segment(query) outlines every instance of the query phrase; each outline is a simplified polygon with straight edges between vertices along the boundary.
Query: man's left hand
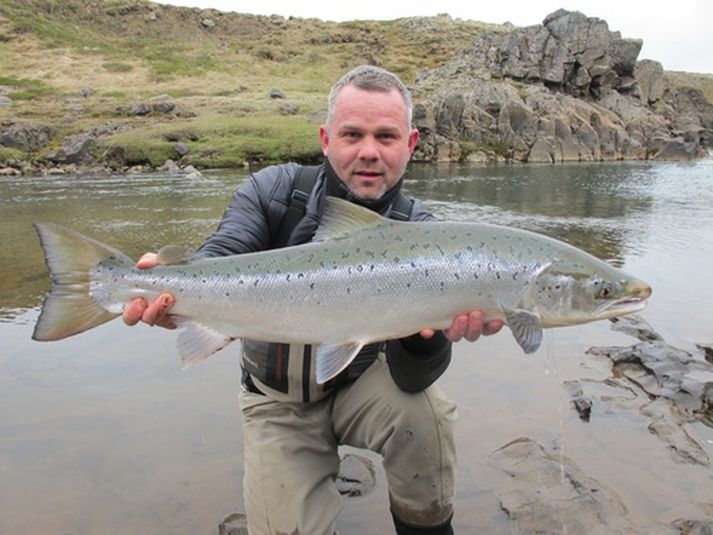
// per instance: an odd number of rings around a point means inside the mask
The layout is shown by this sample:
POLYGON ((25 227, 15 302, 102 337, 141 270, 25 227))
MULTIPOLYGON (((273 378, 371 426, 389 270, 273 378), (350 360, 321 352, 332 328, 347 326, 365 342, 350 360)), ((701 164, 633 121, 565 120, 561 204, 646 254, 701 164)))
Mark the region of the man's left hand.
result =
MULTIPOLYGON (((504 324, 501 320, 493 320, 486 322, 484 312, 480 310, 476 310, 468 313, 463 313, 456 316, 448 329, 444 330, 444 333, 450 342, 457 342, 463 338, 472 342, 476 340, 482 335, 488 336, 496 333, 500 331, 504 324)), ((424 329, 419 332, 425 338, 430 338, 435 334, 435 330, 431 329, 424 329)))

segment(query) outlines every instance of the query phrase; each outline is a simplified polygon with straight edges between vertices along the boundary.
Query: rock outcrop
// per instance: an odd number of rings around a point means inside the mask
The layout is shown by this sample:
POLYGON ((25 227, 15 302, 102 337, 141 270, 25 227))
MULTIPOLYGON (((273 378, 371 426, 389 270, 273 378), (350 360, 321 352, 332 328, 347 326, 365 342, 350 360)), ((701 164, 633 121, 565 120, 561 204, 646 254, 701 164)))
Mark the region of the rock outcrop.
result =
POLYGON ((666 89, 662 66, 651 60, 636 61, 642 45, 641 40, 622 38, 619 32, 610 32, 605 21, 575 12, 560 10, 546 17, 542 25, 514 29, 508 33, 486 32, 453 61, 441 67, 420 72, 413 89, 418 102, 414 109, 414 121, 423 136, 414 158, 424 161, 449 161, 483 159, 537 162, 591 161, 634 159, 686 160, 705 156, 704 148, 713 146, 713 108, 695 88, 666 89))

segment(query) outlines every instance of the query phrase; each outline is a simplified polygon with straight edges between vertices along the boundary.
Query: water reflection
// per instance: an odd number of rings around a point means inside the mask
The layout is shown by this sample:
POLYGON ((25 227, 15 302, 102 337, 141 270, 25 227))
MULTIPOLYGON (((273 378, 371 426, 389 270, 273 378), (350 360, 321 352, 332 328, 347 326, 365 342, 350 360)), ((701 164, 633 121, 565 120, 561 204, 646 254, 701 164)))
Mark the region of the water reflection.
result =
POLYGON ((649 163, 618 163, 614 164, 587 164, 563 166, 540 165, 522 166, 484 166, 476 168, 453 165, 413 168, 408 189, 417 197, 429 199, 434 211, 446 219, 479 220, 498 224, 511 225, 543 233, 568 242, 616 265, 621 265, 631 241, 637 241, 627 231, 630 225, 621 225, 622 220, 638 217, 650 211, 652 202, 648 189, 654 179, 649 163), (463 203, 467 203, 467 210, 463 211, 463 203))

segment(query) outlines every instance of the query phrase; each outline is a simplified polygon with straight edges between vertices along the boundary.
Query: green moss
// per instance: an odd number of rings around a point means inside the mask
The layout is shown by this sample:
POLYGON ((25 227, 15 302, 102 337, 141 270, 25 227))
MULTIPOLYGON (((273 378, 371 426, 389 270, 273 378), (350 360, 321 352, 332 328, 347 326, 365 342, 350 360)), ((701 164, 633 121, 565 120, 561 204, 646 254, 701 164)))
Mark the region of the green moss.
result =
POLYGON ((6 166, 10 162, 14 160, 26 160, 28 156, 24 151, 17 149, 8 147, 4 147, 0 146, 0 166, 6 166))
POLYGON ((105 70, 112 72, 129 72, 133 70, 133 66, 129 64, 115 61, 109 61, 111 62, 106 62, 101 65, 105 70))

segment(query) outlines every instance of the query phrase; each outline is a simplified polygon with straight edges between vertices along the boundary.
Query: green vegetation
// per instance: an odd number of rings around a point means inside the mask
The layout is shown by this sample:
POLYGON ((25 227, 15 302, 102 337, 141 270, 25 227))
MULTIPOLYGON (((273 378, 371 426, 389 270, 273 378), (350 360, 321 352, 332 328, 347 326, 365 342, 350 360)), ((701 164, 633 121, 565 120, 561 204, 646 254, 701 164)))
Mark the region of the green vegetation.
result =
POLYGON ((0 146, 0 166, 5 166, 9 162, 15 160, 17 161, 25 159, 27 156, 25 152, 18 149, 0 146))
POLYGON ((55 94, 56 90, 41 80, 27 79, 20 79, 4 76, 0 76, 0 86, 7 86, 12 88, 7 95, 16 100, 30 100, 41 96, 45 96, 55 94))

